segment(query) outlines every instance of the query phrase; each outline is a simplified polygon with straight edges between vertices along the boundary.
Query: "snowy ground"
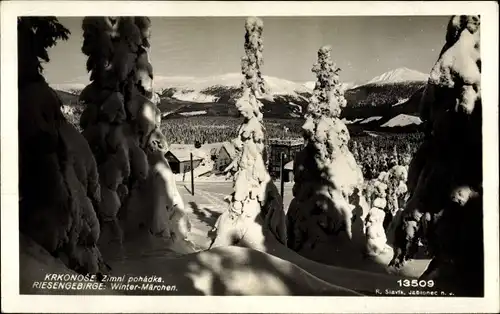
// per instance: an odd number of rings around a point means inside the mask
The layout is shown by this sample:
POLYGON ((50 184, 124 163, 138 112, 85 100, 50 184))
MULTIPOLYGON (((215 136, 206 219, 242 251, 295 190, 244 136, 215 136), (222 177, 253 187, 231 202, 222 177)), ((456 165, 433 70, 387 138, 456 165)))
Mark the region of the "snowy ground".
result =
MULTIPOLYGON (((189 183, 178 182, 177 185, 184 201, 192 223, 192 233, 189 240, 196 244, 197 251, 173 252, 165 242, 151 236, 137 237, 127 240, 119 256, 110 256, 110 252, 103 252, 105 259, 112 269, 112 274, 119 276, 145 275, 162 277, 164 283, 176 285, 176 291, 167 292, 110 290, 100 292, 107 294, 123 294, 226 295, 353 295, 340 287, 343 287, 372 295, 376 289, 398 289, 397 282, 401 277, 380 272, 354 269, 349 265, 341 267, 322 264, 306 259, 281 245, 273 249, 271 254, 241 247, 225 247, 207 251, 211 241, 209 233, 219 216, 228 207, 223 198, 232 191, 232 182, 195 182, 194 196, 191 192, 191 187, 189 183)), ((26 248, 21 255, 21 269, 29 269, 22 279, 22 289, 28 293, 50 293, 31 288, 33 280, 42 280, 44 273, 43 269, 65 274, 63 265, 52 262, 50 257, 37 253, 35 248, 26 248)), ((425 268, 428 262, 420 260, 409 264, 404 274, 397 274, 416 278, 425 268)), ((292 183, 286 183, 284 196, 285 210, 289 206, 292 196, 292 183)), ((279 189, 280 184, 275 182, 279 189)))
POLYGON ((418 125, 422 123, 422 121, 419 117, 410 115, 402 114, 400 114, 380 126, 382 127, 400 127, 409 125, 413 124, 418 125))
MULTIPOLYGON (((178 188, 185 203, 190 209, 189 213, 194 229, 192 241, 200 245, 201 247, 208 248, 209 243, 208 232, 214 225, 220 214, 227 209, 228 205, 223 199, 233 191, 232 182, 195 182, 194 197, 191 193, 191 183, 177 182, 178 188)), ((284 207, 286 211, 293 197, 292 192, 293 183, 285 183, 284 194, 284 207)), ((274 182, 279 189, 280 182, 274 182)))

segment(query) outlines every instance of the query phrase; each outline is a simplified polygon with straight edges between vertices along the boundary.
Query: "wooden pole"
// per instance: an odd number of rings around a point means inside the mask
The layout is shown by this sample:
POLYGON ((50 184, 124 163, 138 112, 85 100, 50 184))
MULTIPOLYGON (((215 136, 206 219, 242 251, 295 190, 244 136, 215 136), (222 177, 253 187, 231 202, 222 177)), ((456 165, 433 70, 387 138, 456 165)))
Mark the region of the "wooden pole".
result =
POLYGON ((284 153, 282 152, 280 156, 280 188, 282 199, 284 196, 284 153))
POLYGON ((194 197, 194 174, 193 159, 193 155, 191 151, 190 156, 191 173, 191 192, 194 197))

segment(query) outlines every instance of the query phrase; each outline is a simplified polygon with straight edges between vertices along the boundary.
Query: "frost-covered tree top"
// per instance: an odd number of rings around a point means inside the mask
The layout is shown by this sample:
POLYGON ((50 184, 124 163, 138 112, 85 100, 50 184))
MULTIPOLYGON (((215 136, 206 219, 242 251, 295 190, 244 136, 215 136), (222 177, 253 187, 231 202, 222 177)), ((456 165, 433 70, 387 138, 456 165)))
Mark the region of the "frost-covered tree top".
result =
POLYGON ((241 64, 242 73, 245 77, 242 83, 243 93, 247 88, 253 91, 255 96, 259 96, 261 94, 265 94, 268 90, 261 73, 261 68, 263 65, 263 40, 262 36, 263 32, 263 24, 262 20, 256 17, 251 17, 246 20, 245 29, 246 30, 244 47, 246 56, 242 57, 241 64))
POLYGON ((308 106, 303 127, 305 138, 316 150, 315 155, 317 167, 323 171, 332 181, 334 177, 344 182, 342 185, 349 190, 354 186, 362 182, 362 177, 361 172, 347 146, 350 139, 350 135, 346 126, 339 118, 342 107, 345 107, 346 103, 338 76, 340 69, 336 67, 332 60, 330 45, 319 48, 317 61, 311 70, 317 75, 317 82, 308 106), (347 168, 339 165, 344 163, 348 165, 347 168), (336 158, 336 162, 332 161, 336 158))
POLYGON ((455 88, 460 93, 456 103, 453 109, 456 111, 462 111, 470 115, 474 109, 475 102, 480 100, 481 59, 480 58, 480 21, 478 16, 454 16, 449 22, 445 45, 438 61, 433 68, 430 75, 429 83, 443 87, 450 88, 455 88))
POLYGON ((340 83, 338 74, 341 68, 337 68, 332 60, 331 53, 332 48, 329 46, 324 46, 318 50, 318 61, 313 65, 312 72, 316 73, 317 81, 310 102, 307 113, 308 114, 316 118, 321 116, 330 117, 340 117, 341 107, 345 107, 346 103, 340 83))

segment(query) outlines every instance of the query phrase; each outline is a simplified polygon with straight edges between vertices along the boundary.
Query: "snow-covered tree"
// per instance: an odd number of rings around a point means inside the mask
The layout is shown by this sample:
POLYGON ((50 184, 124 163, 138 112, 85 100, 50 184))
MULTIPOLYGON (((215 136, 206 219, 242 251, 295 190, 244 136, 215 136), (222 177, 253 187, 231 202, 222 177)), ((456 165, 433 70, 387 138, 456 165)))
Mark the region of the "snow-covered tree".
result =
POLYGON ((357 142, 354 141, 352 147, 352 152, 353 156, 357 162, 359 160, 360 156, 359 150, 361 149, 357 142))
POLYGON ((430 78, 422 96, 420 107, 420 115, 426 126, 426 138, 414 156, 410 164, 407 183, 410 196, 397 231, 395 242, 395 254, 392 264, 399 266, 414 255, 420 237, 426 238, 433 259, 422 278, 433 279, 445 289, 463 295, 482 295, 483 289, 482 187, 482 109, 481 95, 480 20, 478 16, 453 16, 450 20, 447 31, 445 44, 431 72, 430 78))
POLYGON ((184 204, 176 187, 174 176, 164 155, 168 150, 168 144, 160 129, 161 113, 154 102, 155 96, 153 89, 153 70, 149 58, 151 21, 146 17, 85 17, 82 23, 84 40, 81 52, 88 56, 87 70, 91 72, 90 78, 91 82, 81 93, 80 100, 86 107, 80 121, 83 132, 93 151, 99 168, 102 200, 99 207, 99 216, 107 237, 102 237, 102 245, 117 240, 121 243, 124 235, 131 235, 142 230, 147 231, 157 236, 174 240, 186 240, 190 229, 190 223, 184 211, 184 204))
POLYGON ((100 233, 100 226, 96 212, 101 196, 96 162, 86 140, 65 118, 61 110, 62 102, 54 90, 49 87, 42 74, 41 60, 49 62, 47 49, 55 45, 58 39, 68 40, 69 31, 53 17, 20 17, 18 21, 18 49, 19 149, 19 222, 20 232, 35 241, 53 256, 60 259, 68 268, 81 273, 94 273, 108 271, 96 246, 100 233))
MULTIPOLYGON (((391 243, 393 240, 394 230, 396 222, 395 217, 400 215, 405 203, 407 194, 407 188, 406 184, 407 176, 407 168, 404 166, 396 165, 387 171, 383 171, 379 173, 378 177, 367 182, 364 190, 364 194, 371 208, 375 207, 374 211, 376 216, 381 218, 383 222, 383 228, 378 230, 383 230, 389 239, 384 239, 391 243)), ((373 231, 367 229, 368 236, 373 231)), ((379 240, 382 241, 382 233, 379 240)), ((371 216, 368 220, 374 219, 371 216)), ((379 250, 375 249, 376 253, 379 250)))
POLYGON ((400 161, 400 155, 397 149, 397 146, 395 145, 394 144, 391 156, 389 158, 389 163, 391 168, 395 166, 401 164, 399 163, 403 161, 400 161))
MULTIPOLYGON (((221 215, 216 225, 216 235, 212 247, 234 244, 243 238, 255 225, 260 224, 256 229, 258 234, 264 229, 271 232, 282 244, 286 243, 285 217, 284 215, 282 199, 278 191, 266 169, 263 157, 264 145, 264 130, 262 122, 263 115, 260 110, 263 105, 257 97, 267 93, 267 89, 261 74, 261 67, 263 63, 263 42, 262 38, 263 24, 262 19, 251 17, 246 20, 245 27, 246 31, 244 48, 246 53, 241 62, 243 78, 242 85, 242 97, 236 102, 236 106, 244 120, 238 131, 238 137, 234 142, 238 156, 230 167, 235 172, 234 177, 233 192, 229 198, 230 205, 228 210, 221 215)), ((252 245, 262 248, 263 234, 247 236, 245 240, 253 242, 252 245)))
POLYGON ((350 137, 346 125, 339 119, 341 108, 346 106, 346 101, 343 95, 338 76, 339 69, 335 67, 331 57, 331 47, 325 46, 318 51, 318 60, 311 70, 317 75, 316 85, 308 107, 303 128, 306 146, 296 157, 294 161, 294 173, 295 183, 293 189, 294 198, 291 203, 287 214, 288 246, 294 250, 299 251, 304 247, 313 248, 318 241, 332 234, 337 234, 337 238, 347 239, 357 246, 360 252, 366 245, 364 219, 368 213, 366 203, 362 194, 363 180, 362 173, 348 147, 350 137))

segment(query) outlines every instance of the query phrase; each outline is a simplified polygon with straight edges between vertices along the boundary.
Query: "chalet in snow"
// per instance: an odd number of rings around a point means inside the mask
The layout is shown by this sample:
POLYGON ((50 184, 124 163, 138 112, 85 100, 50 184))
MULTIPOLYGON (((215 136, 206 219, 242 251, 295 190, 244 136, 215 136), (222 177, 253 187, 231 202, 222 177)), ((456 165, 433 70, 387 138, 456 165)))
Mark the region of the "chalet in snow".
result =
MULTIPOLYGON (((213 169, 209 172, 221 174, 237 157, 237 152, 234 145, 230 140, 217 145, 217 143, 211 144, 207 144, 207 149, 198 149, 187 147, 184 145, 177 145, 173 144, 165 156, 168 161, 173 173, 178 174, 188 173, 191 169, 191 152, 193 155, 193 171, 200 166, 203 166, 209 157, 213 162, 213 169)), ((281 167, 283 164, 283 178, 285 182, 293 181, 293 161, 296 155, 304 146, 304 139, 291 139, 287 140, 277 139, 270 139, 264 153, 264 158, 268 167, 269 172, 274 179, 280 178, 281 172, 281 167)))
POLYGON ((220 172, 224 171, 227 166, 237 157, 237 154, 235 146, 230 142, 224 142, 220 148, 216 153, 215 162, 215 170, 220 172))
POLYGON ((185 173, 191 171, 191 158, 190 153, 193 153, 193 169, 197 168, 202 162, 204 158, 200 153, 195 150, 171 148, 166 154, 165 156, 173 173, 185 173))

